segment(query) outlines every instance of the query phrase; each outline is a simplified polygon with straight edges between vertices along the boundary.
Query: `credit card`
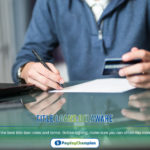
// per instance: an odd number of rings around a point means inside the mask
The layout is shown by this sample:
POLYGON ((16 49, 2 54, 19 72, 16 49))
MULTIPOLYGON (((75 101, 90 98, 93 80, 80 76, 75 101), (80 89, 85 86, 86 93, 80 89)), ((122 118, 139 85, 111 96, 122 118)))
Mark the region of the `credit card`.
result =
POLYGON ((142 60, 140 59, 138 59, 126 62, 123 62, 121 58, 107 58, 106 60, 105 58, 105 63, 103 73, 103 75, 118 75, 119 70, 122 68, 126 67, 130 65, 134 65, 134 64, 142 62, 142 60))

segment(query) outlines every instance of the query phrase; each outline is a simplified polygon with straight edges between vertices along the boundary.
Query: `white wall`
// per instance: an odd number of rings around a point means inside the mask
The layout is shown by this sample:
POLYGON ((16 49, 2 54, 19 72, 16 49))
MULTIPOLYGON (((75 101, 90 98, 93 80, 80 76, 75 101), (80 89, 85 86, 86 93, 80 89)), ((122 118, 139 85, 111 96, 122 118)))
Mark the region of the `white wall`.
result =
POLYGON ((14 59, 15 55, 14 35, 14 29, 13 31, 14 26, 13 19, 13 9, 12 5, 13 1, 11 0, 0 0, 0 82, 11 82, 11 69, 12 63, 14 59))

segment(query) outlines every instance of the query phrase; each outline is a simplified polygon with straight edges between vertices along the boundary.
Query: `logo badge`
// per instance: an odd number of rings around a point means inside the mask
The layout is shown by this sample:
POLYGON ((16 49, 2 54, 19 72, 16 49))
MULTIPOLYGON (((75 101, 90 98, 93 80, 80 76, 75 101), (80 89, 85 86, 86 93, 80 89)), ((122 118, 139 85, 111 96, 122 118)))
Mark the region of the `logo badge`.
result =
POLYGON ((50 143, 52 148, 98 148, 99 146, 99 140, 97 139, 52 139, 50 143))

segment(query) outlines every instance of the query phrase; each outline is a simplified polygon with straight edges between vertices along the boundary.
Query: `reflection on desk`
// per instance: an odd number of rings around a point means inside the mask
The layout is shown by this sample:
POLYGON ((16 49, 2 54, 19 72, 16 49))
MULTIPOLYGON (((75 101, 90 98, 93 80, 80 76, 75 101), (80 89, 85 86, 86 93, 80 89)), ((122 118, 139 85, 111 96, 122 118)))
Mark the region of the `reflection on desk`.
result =
POLYGON ((128 106, 128 102, 133 95, 137 95, 144 90, 138 89, 134 90, 131 90, 127 92, 123 93, 107 93, 109 94, 101 93, 51 93, 47 93, 45 92, 31 95, 35 98, 35 101, 26 103, 24 105, 29 112, 36 116, 37 115, 53 115, 58 114, 56 115, 67 114, 83 115, 92 114, 112 114, 113 116, 113 124, 118 123, 124 126, 125 126, 125 122, 133 120, 134 118, 127 117, 122 115, 122 109, 127 108, 125 109, 131 108, 129 109, 134 111, 136 110, 132 107, 128 106))
POLYGON ((143 121, 150 121, 150 90, 146 91, 136 94, 131 95, 129 98, 129 100, 128 105, 132 108, 137 108, 137 110, 129 109, 122 109, 122 113, 125 117, 136 120, 143 121))
MULTIPOLYGON (((71 93, 48 93, 40 91, 23 95, 16 97, 6 98, 1 100, 0 107, 0 130, 8 130, 27 131, 31 133, 35 131, 39 132, 52 133, 47 135, 38 135, 19 136, 11 140, 13 144, 10 141, 8 145, 3 144, 2 139, 0 142, 0 146, 8 146, 12 147, 16 148, 16 146, 21 147, 26 147, 28 142, 29 147, 36 148, 49 148, 49 143, 50 139, 54 138, 96 138, 100 139, 101 145, 102 148, 111 145, 116 146, 119 144, 126 145, 127 136, 125 137, 121 135, 116 136, 116 139, 112 136, 106 134, 102 135, 101 133, 112 133, 117 131, 122 132, 131 131, 131 128, 135 130, 143 130, 140 128, 135 128, 138 126, 149 126, 148 122, 150 114, 149 108, 150 104, 150 95, 148 90, 136 89, 123 93, 71 93), (74 122, 66 123, 68 122, 58 123, 41 123, 36 120, 36 115, 63 115, 66 114, 82 115, 89 114, 113 114, 113 122, 109 124, 98 123, 78 122, 74 122), (118 143, 118 138, 120 142, 121 138, 123 141, 118 143), (4 128, 1 126, 5 126, 4 128)), ((148 142, 149 147, 150 146, 148 137, 142 141, 138 137, 136 141, 140 144, 144 144, 144 142, 148 142)), ((128 145, 128 147, 131 142, 132 146, 135 140, 130 138, 128 145)), ((146 128, 143 129, 146 130, 146 128)))
POLYGON ((65 98, 61 98, 61 97, 63 94, 64 93, 59 93, 51 94, 44 92, 42 93, 41 93, 37 96, 33 97, 37 100, 33 102, 26 103, 25 106, 29 111, 35 115, 53 115, 57 113, 62 107, 63 105, 66 101, 66 99, 65 98))

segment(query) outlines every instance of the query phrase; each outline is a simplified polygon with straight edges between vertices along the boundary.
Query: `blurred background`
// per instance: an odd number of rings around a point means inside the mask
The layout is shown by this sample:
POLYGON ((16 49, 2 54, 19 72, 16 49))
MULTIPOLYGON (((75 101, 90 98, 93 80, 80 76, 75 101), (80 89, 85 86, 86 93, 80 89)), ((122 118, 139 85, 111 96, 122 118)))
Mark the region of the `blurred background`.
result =
MULTIPOLYGON (((1 83, 8 82, 6 83, 12 82, 11 72, 11 68, 15 60, 17 53, 21 48, 23 44, 24 40, 24 37, 29 23, 32 16, 32 13, 36 0, 0 0, 0 81, 1 83)), ((61 74, 65 81, 68 81, 68 78, 66 66, 64 62, 63 63, 63 58, 60 51, 60 48, 56 48, 54 56, 56 60, 56 67, 60 70, 61 74)))

